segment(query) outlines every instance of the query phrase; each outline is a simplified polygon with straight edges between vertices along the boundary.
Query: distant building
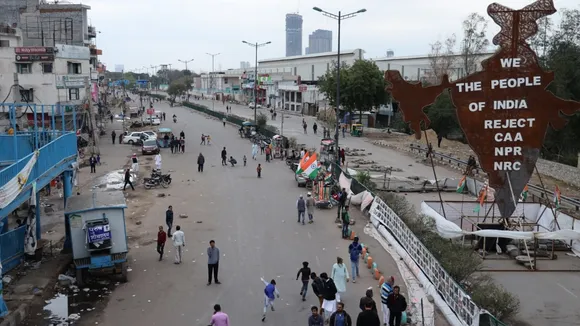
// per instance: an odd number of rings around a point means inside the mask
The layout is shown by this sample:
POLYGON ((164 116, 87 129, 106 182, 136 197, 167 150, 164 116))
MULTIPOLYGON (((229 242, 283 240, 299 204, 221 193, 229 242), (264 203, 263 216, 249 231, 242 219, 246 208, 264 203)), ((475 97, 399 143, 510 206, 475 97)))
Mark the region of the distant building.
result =
POLYGON ((302 31, 303 19, 301 15, 297 14, 286 14, 286 56, 298 56, 302 55, 302 31))
POLYGON ((306 54, 312 54, 330 52, 332 51, 332 31, 318 29, 309 35, 309 45, 306 49, 306 54))
POLYGON ((240 64, 240 69, 245 69, 250 68, 250 63, 246 61, 241 61, 240 64))

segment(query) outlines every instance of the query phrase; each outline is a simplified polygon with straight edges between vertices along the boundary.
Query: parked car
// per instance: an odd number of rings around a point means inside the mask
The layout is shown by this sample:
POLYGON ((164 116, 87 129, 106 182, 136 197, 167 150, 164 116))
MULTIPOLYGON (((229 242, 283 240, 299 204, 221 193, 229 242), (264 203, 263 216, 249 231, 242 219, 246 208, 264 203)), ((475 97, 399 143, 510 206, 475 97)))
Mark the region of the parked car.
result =
POLYGON ((160 152, 160 148, 156 139, 150 139, 152 138, 145 140, 142 145, 142 153, 143 155, 148 154, 157 154, 160 152))
MULTIPOLYGON (((253 109, 254 107, 254 103, 252 102, 251 101, 248 105, 249 108, 253 109)), ((259 109, 263 108, 262 107, 262 106, 261 104, 257 104, 256 108, 257 107, 259 109)))
POLYGON ((145 134, 154 139, 157 139, 158 137, 157 133, 153 131, 149 130, 145 130, 147 131, 141 131, 145 134))
MULTIPOLYGON (((131 144, 131 145, 135 144, 139 144, 143 142, 143 141, 151 138, 153 137, 143 132, 131 132, 123 137, 123 143, 126 144, 131 144)), ((152 138, 155 139, 157 138, 152 138)))
POLYGON ((161 124, 161 120, 158 118, 154 117, 150 117, 145 120, 145 124, 150 125, 159 125, 161 124))

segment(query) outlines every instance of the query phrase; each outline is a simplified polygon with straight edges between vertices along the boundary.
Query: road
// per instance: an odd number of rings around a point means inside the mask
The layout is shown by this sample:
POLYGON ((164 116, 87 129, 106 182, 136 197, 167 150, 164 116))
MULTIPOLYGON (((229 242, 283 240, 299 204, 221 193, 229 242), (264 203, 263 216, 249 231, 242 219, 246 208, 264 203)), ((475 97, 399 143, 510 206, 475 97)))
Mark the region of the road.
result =
MULTIPOLYGON (((339 238, 340 230, 334 225, 335 211, 316 211, 314 225, 303 225, 296 223, 296 199, 305 189, 297 188, 292 174, 283 161, 267 163, 262 155, 257 161, 249 160, 248 166, 222 167, 220 163, 220 152, 223 147, 241 163, 244 154, 250 157, 251 146, 247 140, 240 138, 234 126, 223 127, 221 122, 208 118, 183 107, 171 108, 165 103, 156 103, 156 108, 166 112, 168 118, 174 114, 178 116, 178 123, 164 122, 162 126, 171 127, 176 135, 183 130, 186 135, 186 154, 172 154, 166 149, 163 153, 163 171, 172 170, 173 183, 169 189, 150 190, 155 193, 163 192, 167 196, 157 198, 134 231, 141 239, 130 251, 131 270, 128 283, 120 286, 114 291, 105 310, 84 316, 81 324, 94 325, 96 321, 101 325, 207 325, 211 317, 213 304, 220 303, 235 325, 258 325, 261 318, 264 286, 259 278, 276 279, 281 296, 276 302, 276 312, 269 312, 265 325, 306 325, 310 306, 318 302, 311 292, 304 303, 299 296, 300 281, 296 281, 296 274, 303 261, 308 261, 314 272, 329 272, 338 255, 348 260, 347 247, 350 242, 339 238), (181 225, 185 233, 187 245, 182 266, 173 264, 174 249, 168 244, 166 258, 159 263, 153 242, 159 225, 164 225, 165 210, 171 204, 175 212, 175 224, 181 225), (207 286, 207 258, 205 254, 208 242, 213 239, 221 250, 220 271, 221 285, 207 286), (198 174, 195 163, 200 151, 206 158, 205 172, 198 174), (212 146, 198 145, 201 133, 212 135, 212 146), (263 164, 263 177, 259 180, 256 175, 257 163, 263 164), (186 214, 188 218, 179 218, 179 214, 186 214)), ((365 267, 360 282, 347 284, 346 309, 355 319, 358 314, 358 302, 368 287, 375 286, 375 298, 379 300, 378 287, 365 267)), ((368 243, 384 273, 402 280, 391 257, 375 242, 362 234, 361 240, 368 243)), ((360 235, 364 223, 360 223, 354 228, 360 235)), ((134 202, 126 215, 137 208, 134 202)), ((137 192, 146 190, 139 186, 137 192)))
MULTIPOLYGON (((491 274, 497 282, 519 297, 521 304, 519 317, 535 326, 551 326, 556 320, 561 325, 577 325, 580 318, 580 313, 577 309, 580 305, 580 260, 574 258, 567 268, 572 272, 536 272, 532 273, 520 272, 495 272, 491 274)), ((363 149, 373 154, 365 158, 374 160, 380 165, 390 166, 401 169, 403 172, 393 172, 393 175, 404 176, 418 176, 433 179, 431 167, 417 162, 416 158, 396 151, 392 149, 376 146, 368 142, 366 138, 351 137, 347 135, 347 138, 340 138, 339 143, 346 147, 363 149)), ((299 143, 303 143, 314 147, 319 145, 320 135, 313 135, 311 127, 315 121, 314 117, 305 116, 308 126, 308 134, 304 134, 301 124, 302 116, 286 115, 284 121, 284 135, 290 137, 296 137, 299 143)), ((253 110, 241 105, 227 104, 232 107, 232 114, 253 119, 253 110)), ((418 204, 423 200, 438 200, 435 194, 407 194, 410 201, 418 204)), ((462 177, 455 171, 443 167, 436 168, 438 178, 450 177, 458 178, 462 177)), ((225 113, 225 107, 221 102, 215 101, 215 109, 225 113)), ((281 118, 280 114, 276 121, 267 122, 281 129, 281 118)), ((211 108, 213 104, 208 100, 203 101, 195 101, 211 108)), ((443 195, 445 201, 445 196, 452 198, 455 194, 443 195)), ((266 109, 260 109, 261 112, 268 113, 266 109)))

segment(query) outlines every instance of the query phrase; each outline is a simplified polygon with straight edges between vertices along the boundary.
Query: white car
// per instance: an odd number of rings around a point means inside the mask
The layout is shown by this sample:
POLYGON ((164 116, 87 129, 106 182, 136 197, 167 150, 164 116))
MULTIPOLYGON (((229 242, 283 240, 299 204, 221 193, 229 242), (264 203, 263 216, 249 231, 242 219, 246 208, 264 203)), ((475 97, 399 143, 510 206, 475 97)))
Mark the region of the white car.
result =
POLYGON ((149 135, 143 132, 131 132, 123 137, 123 143, 126 144, 136 144, 140 143, 144 140, 149 139, 155 139, 149 135))
MULTIPOLYGON (((248 104, 248 107, 252 109, 254 108, 254 103, 252 102, 248 104)), ((261 110, 262 106, 261 104, 257 104, 256 106, 259 110, 260 108, 261 110)))
POLYGON ((143 133, 147 135, 151 138, 156 139, 158 138, 158 134, 157 136, 156 132, 149 130, 145 130, 147 131, 142 131, 143 133))
POLYGON ((161 120, 160 119, 155 117, 150 117, 152 118, 147 118, 144 123, 148 125, 159 125, 161 124, 161 120))

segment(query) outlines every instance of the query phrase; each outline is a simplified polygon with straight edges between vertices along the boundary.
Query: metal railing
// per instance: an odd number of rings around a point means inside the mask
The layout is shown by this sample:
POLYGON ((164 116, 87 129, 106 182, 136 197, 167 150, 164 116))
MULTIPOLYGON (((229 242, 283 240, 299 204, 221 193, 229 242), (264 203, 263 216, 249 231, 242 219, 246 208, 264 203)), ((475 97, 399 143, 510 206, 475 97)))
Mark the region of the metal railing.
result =
MULTIPOLYGON (((434 149, 432 152, 433 158, 446 163, 447 164, 461 168, 467 168, 467 162, 449 155, 436 152, 434 149)), ((547 192, 540 186, 528 183, 529 193, 534 196, 545 200, 549 200, 548 196, 550 195, 550 192, 547 192)), ((565 196, 561 196, 561 205, 567 207, 576 211, 580 211, 580 200, 565 196)), ((417 145, 411 144, 409 149, 413 152, 423 153, 427 151, 428 148, 417 145)), ((478 175, 485 173, 479 169, 474 173, 478 175)))

